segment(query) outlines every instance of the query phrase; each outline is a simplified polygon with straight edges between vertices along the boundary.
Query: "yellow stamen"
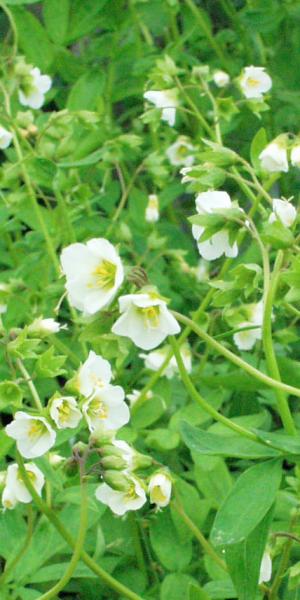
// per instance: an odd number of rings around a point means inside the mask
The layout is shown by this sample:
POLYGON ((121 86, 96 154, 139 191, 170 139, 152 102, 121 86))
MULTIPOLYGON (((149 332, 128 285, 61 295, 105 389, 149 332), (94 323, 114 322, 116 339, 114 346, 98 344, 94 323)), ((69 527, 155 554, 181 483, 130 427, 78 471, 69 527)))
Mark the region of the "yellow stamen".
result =
POLYGON ((160 486, 154 486, 151 491, 151 498, 153 501, 153 502, 158 504, 159 503, 165 502, 166 498, 166 497, 163 493, 160 486))
POLYGON ((153 306, 142 308, 138 308, 139 313, 142 315, 145 324, 147 328, 149 328, 153 329, 158 327, 159 325, 160 305, 155 305, 157 306, 153 306))
POLYGON ((107 260, 103 260, 95 269, 92 274, 93 278, 89 286, 89 287, 106 289, 110 289, 114 286, 115 282, 116 272, 117 268, 115 264, 107 260))
POLYGON ((257 87, 260 83, 260 81, 254 78, 250 77, 248 77, 247 82, 247 84, 251 87, 257 87))
POLYGON ((40 437, 45 431, 45 425, 41 421, 35 420, 31 422, 28 432, 29 437, 32 438, 40 437))
POLYGON ((106 419, 108 415, 108 409, 106 405, 103 401, 100 400, 95 398, 90 403, 88 408, 88 412, 90 416, 101 419, 106 419))

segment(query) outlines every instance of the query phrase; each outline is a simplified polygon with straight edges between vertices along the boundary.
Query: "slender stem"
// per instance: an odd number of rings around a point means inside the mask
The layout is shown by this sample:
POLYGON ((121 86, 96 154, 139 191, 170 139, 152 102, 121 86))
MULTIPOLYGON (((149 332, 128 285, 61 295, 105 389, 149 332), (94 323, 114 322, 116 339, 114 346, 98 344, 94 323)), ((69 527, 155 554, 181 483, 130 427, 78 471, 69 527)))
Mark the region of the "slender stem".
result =
POLYGON ((142 545, 141 543, 139 530, 138 525, 136 521, 136 517, 134 513, 130 513, 129 518, 132 536, 133 546, 135 551, 137 563, 140 572, 142 572, 147 580, 148 579, 147 568, 145 561, 142 545))
MULTIPOLYGON (((272 336, 272 310, 274 298, 277 290, 283 258, 283 252, 280 250, 277 255, 271 279, 270 278, 267 256, 264 261, 265 284, 264 287, 265 291, 264 298, 264 311, 262 333, 263 343, 268 371, 274 380, 281 381, 281 378, 274 350, 272 336)), ((277 400, 278 410, 286 432, 292 435, 296 435, 296 429, 286 396, 281 389, 276 389, 275 392, 277 400)), ((265 255, 267 254, 265 250, 265 255)))
MULTIPOLYGON (((17 452, 17 460, 23 480, 35 503, 41 512, 45 515, 69 546, 74 549, 75 545, 75 541, 58 517, 45 503, 37 493, 29 478, 21 455, 17 452)), ((130 600, 144 600, 139 596, 114 578, 103 569, 83 550, 80 551, 80 556, 84 563, 104 582, 112 589, 116 591, 120 596, 124 596, 130 600)))
POLYGON ((28 508, 27 534, 23 544, 13 560, 9 563, 6 563, 5 569, 0 578, 0 586, 3 586, 5 581, 6 581, 7 577, 13 570, 24 554, 29 546, 31 541, 33 530, 33 523, 34 523, 32 507, 30 504, 28 508))
POLYGON ((211 545, 196 525, 185 512, 183 507, 176 496, 176 500, 172 502, 172 506, 181 517, 184 522, 199 542, 205 553, 210 556, 215 563, 222 569, 225 571, 228 571, 225 563, 219 556, 215 551, 211 545))
POLYGON ((220 354, 249 374, 269 387, 278 389, 290 394, 300 397, 300 389, 283 383, 272 378, 258 370, 226 348, 212 337, 206 333, 195 323, 189 318, 173 310, 172 313, 176 319, 184 324, 189 326, 192 331, 193 331, 202 339, 212 347, 220 354))
POLYGON ((188 93, 186 91, 179 78, 175 76, 175 80, 178 87, 188 104, 192 109, 196 117, 197 117, 203 128, 211 137, 215 137, 213 131, 201 113, 196 105, 190 97, 188 93))
POLYGON ((12 29, 13 37, 13 56, 15 57, 17 53, 18 47, 18 33, 16 25, 11 12, 7 7, 5 3, 4 2, 0 2, 0 7, 2 10, 6 15, 9 21, 11 29, 12 29))
POLYGON ((41 411, 43 410, 43 406, 40 399, 39 395, 34 384, 30 375, 26 369, 21 359, 16 359, 16 363, 26 382, 30 391, 31 395, 38 410, 41 411))
POLYGON ((57 595, 60 591, 64 589, 72 577, 79 562, 84 545, 84 543, 88 527, 88 501, 86 485, 84 480, 83 465, 84 464, 80 463, 80 486, 81 490, 80 507, 80 519, 78 536, 74 546, 74 551, 70 562, 65 572, 60 580, 49 590, 44 594, 37 600, 49 600, 57 595))
POLYGON ((226 68, 228 68, 227 60, 221 48, 215 39, 211 32, 201 11, 196 5, 193 0, 185 0, 186 5, 189 7, 202 31, 207 39, 208 42, 220 60, 222 65, 226 68))

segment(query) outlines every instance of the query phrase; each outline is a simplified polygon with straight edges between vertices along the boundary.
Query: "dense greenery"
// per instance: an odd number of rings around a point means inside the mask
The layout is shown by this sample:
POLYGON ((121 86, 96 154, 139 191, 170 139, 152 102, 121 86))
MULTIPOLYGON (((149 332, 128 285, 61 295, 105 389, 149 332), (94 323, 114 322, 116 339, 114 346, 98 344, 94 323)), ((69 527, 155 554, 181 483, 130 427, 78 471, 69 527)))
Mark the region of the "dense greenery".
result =
POLYGON ((297 210, 300 185, 299 81, 300 61, 300 0, 0 0, 1 53, 0 108, 0 266, 0 403, 2 423, 0 441, 2 509, 0 513, 0 600, 70 599, 197 600, 240 599, 298 600, 300 581, 300 412, 299 338, 300 294, 299 225, 297 210), (91 239, 110 241, 103 262, 95 267, 85 244, 91 239), (118 298, 130 294, 139 296, 130 318, 118 298), (88 372, 81 370, 95 354, 110 362, 99 363, 88 372), (140 504, 122 511, 123 495, 140 504), (160 340, 152 343, 152 334, 161 328, 162 313, 165 327, 160 340), (46 436, 42 451, 33 451, 39 433, 46 436), (118 329, 120 310, 125 316, 125 334, 118 329), (23 413, 18 432, 13 434, 18 410, 23 413), (80 242, 75 253, 67 254, 71 245, 80 242), (162 353, 151 355, 163 339, 162 353), (115 436, 131 447, 115 445, 115 436), (107 485, 112 493, 108 500, 103 495, 107 485))

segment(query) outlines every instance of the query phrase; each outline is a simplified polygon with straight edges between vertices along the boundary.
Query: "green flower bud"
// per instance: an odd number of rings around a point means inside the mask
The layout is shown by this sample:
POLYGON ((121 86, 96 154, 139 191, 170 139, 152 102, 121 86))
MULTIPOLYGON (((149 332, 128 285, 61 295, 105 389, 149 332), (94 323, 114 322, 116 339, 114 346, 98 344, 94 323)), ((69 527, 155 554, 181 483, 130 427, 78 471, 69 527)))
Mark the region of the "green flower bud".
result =
POLYGON ((108 470, 112 469, 113 470, 121 470, 125 469, 127 465, 125 461, 119 456, 115 456, 111 455, 113 456, 106 456, 101 460, 101 464, 103 468, 103 469, 108 470))
POLYGON ((126 492, 130 489, 130 483, 127 477, 123 474, 117 471, 111 470, 109 470, 104 472, 103 478, 106 483, 113 489, 117 491, 126 492))

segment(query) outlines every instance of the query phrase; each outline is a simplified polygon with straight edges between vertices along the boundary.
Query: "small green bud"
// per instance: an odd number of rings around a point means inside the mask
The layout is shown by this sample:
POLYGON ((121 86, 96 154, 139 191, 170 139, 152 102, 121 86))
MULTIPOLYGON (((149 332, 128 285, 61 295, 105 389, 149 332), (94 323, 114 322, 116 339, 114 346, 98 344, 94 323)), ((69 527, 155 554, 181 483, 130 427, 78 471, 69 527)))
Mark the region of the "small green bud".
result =
POLYGON ((99 453, 104 457, 108 457, 113 456, 117 457, 122 458, 123 454, 121 450, 112 444, 108 444, 103 446, 99 449, 99 453))
POLYGON ((152 464, 152 457, 142 454, 138 452, 135 452, 134 459, 134 469, 145 469, 151 466, 152 464))
POLYGON ((129 482, 127 477, 121 473, 117 471, 111 470, 109 470, 104 473, 103 478, 106 483, 112 488, 117 491, 127 492, 130 488, 130 482, 129 482))
POLYGON ((127 465, 125 461, 119 456, 106 456, 101 460, 101 464, 103 468, 103 469, 108 470, 112 469, 113 470, 121 470, 125 469, 127 465))

